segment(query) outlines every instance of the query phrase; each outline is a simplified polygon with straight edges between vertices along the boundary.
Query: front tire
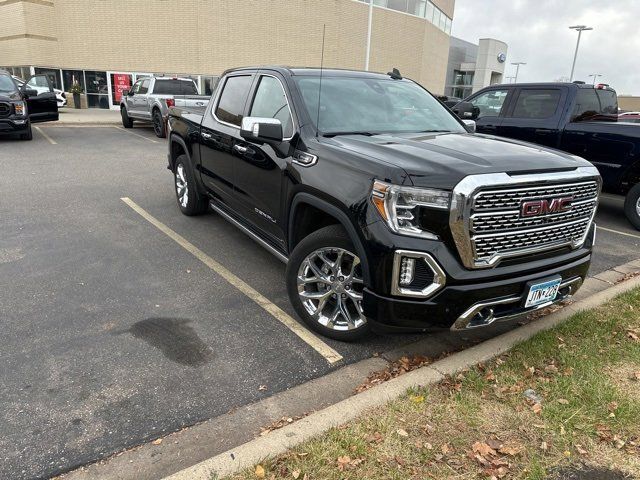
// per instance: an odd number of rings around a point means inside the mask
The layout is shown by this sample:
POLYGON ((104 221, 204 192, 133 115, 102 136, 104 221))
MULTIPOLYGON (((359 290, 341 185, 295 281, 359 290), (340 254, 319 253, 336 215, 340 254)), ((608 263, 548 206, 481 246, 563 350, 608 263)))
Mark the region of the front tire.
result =
POLYGON ((208 199, 198 192, 192 168, 186 155, 180 155, 176 160, 174 171, 174 183, 178 205, 182 213, 187 216, 194 216, 202 214, 206 212, 208 207, 208 199))
POLYGON ((159 110, 155 109, 153 112, 152 117, 154 132, 158 138, 165 138, 166 134, 165 122, 159 110))
POLYGON ((133 127, 133 120, 129 117, 125 107, 121 107, 121 114, 123 127, 128 129, 133 127))
POLYGON ((349 237, 343 228, 337 224, 320 229, 305 238, 294 248, 287 265, 286 274, 287 291, 291 302, 298 315, 311 329, 327 337, 342 341, 353 341, 361 339, 369 333, 370 327, 362 311, 362 294, 364 285, 360 260, 349 237))
POLYGON ((633 224, 636 229, 640 230, 640 183, 634 186, 629 192, 626 197, 624 206, 625 214, 628 220, 633 224))
POLYGON ((32 127, 30 121, 28 124, 27 131, 24 133, 20 134, 20 139, 22 140, 31 141, 33 138, 32 127))

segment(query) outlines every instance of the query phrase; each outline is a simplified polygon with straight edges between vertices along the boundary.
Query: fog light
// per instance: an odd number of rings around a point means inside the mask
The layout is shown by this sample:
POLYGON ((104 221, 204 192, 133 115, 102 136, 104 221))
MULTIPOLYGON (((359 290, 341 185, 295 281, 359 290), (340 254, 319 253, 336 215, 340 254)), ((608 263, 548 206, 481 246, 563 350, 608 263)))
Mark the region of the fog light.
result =
POLYGON ((408 286, 412 283, 414 279, 415 265, 415 258, 403 257, 401 263, 401 268, 400 273, 399 284, 403 286, 408 286))

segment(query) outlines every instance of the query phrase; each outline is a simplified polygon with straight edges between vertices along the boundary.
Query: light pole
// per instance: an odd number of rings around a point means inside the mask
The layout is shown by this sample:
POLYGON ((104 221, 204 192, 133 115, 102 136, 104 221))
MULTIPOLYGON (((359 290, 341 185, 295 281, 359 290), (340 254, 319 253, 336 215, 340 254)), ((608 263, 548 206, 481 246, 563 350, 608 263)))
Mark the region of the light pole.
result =
POLYGON ((508 81, 506 82, 510 84, 512 80, 513 80, 517 77, 509 76, 503 77, 508 81))
POLYGON ((368 28, 366 50, 365 71, 369 71, 370 60, 371 42, 372 30, 373 8, 373 4, 374 0, 369 0, 368 28))
POLYGON ((575 25, 568 28, 578 31, 578 36, 572 67, 570 77, 570 82, 573 81, 575 66, 577 58, 578 51, 580 43, 581 35, 583 31, 589 31, 594 29, 592 27, 588 27, 584 25, 575 25))
POLYGON ((593 85, 595 85, 597 77, 601 77, 604 75, 600 74, 591 74, 587 76, 592 77, 593 77, 593 85))
POLYGON ((516 72, 513 83, 517 83, 517 80, 519 72, 520 65, 526 65, 526 63, 524 62, 512 62, 511 64, 516 66, 516 72))

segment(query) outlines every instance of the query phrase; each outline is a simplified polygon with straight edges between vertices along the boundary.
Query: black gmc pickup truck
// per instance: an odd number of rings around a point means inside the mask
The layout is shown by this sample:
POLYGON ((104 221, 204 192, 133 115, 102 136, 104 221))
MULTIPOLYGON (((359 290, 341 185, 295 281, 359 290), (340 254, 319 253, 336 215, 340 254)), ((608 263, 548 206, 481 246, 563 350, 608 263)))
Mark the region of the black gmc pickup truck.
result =
POLYGON ((618 122, 618 102, 615 90, 604 84, 588 85, 581 83, 536 83, 527 84, 495 85, 481 90, 453 108, 463 118, 476 120, 478 132, 531 142, 581 156, 594 164, 603 176, 603 189, 607 192, 626 196, 625 213, 629 221, 640 231, 640 128, 636 124, 618 122))
POLYGON ((464 330, 519 316, 566 298, 578 289, 588 271, 595 234, 594 219, 601 183, 597 169, 579 157, 515 141, 469 133, 467 126, 425 89, 395 72, 387 75, 354 71, 259 67, 230 70, 223 75, 204 114, 173 108, 170 114, 168 167, 173 173, 178 206, 185 215, 204 214, 209 206, 286 263, 286 285, 292 306, 308 326, 322 334, 340 340, 358 339, 373 327, 379 331, 426 331, 435 327, 464 330))
POLYGON ((8 71, 0 70, 0 135, 6 134, 19 135, 22 140, 29 140, 33 139, 31 124, 39 122, 54 121, 58 120, 58 111, 57 100, 47 75, 38 75, 31 77, 23 87, 19 88, 17 84, 8 71), (29 87, 30 84, 42 86, 42 93, 29 87))

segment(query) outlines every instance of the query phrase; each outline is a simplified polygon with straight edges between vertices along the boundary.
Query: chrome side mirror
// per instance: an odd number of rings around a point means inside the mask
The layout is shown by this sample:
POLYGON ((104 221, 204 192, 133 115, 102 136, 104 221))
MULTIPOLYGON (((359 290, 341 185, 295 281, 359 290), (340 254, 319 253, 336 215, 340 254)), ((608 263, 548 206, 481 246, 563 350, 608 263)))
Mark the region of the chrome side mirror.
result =
POLYGON ((464 123, 466 130, 470 133, 475 133, 476 131, 476 123, 474 120, 464 119, 461 121, 464 123))
POLYGON ((281 143, 283 140, 283 130, 281 121, 273 118, 249 117, 242 118, 240 136, 249 142, 258 143, 281 143))

